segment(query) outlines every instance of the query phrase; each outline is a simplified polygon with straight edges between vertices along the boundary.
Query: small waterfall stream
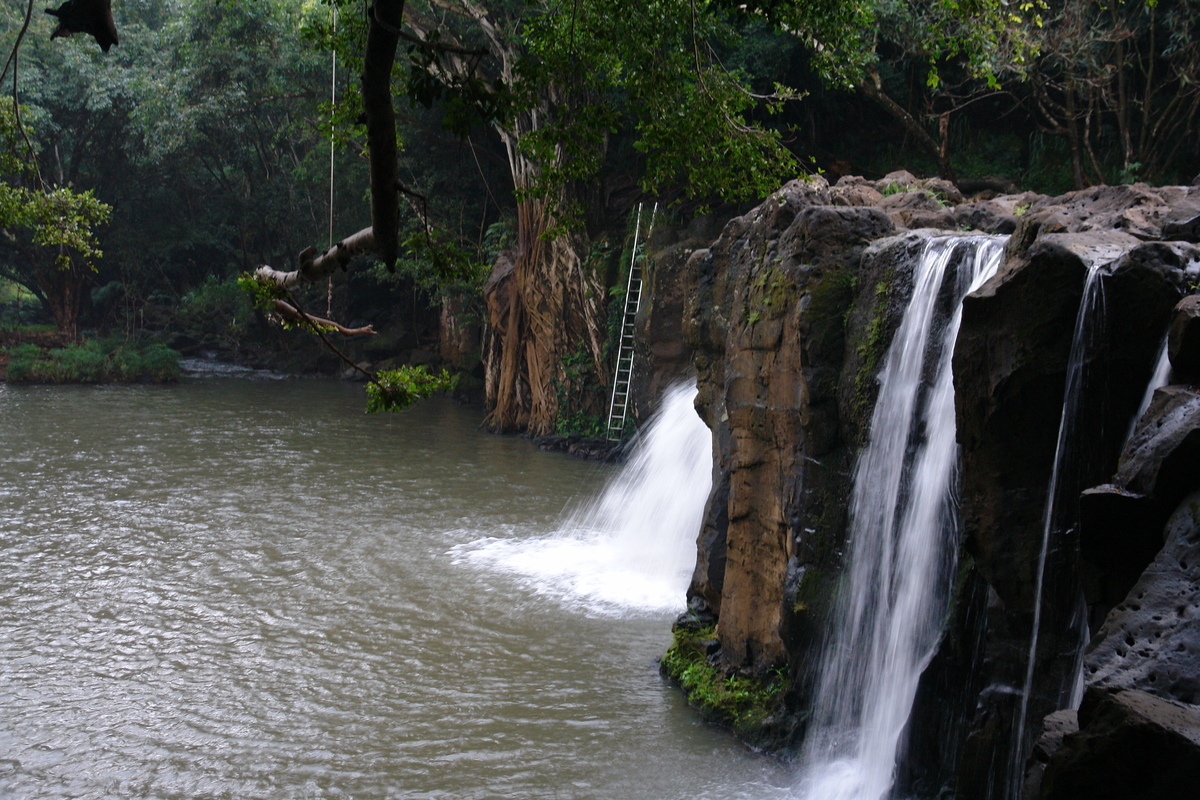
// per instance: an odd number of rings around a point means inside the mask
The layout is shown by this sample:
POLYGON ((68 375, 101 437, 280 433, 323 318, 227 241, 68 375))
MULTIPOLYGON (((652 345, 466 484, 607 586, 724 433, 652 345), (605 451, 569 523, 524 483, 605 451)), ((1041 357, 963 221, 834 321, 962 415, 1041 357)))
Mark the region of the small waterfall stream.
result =
POLYGON ((870 429, 870 440, 857 465, 851 504, 850 551, 833 633, 825 652, 799 786, 800 796, 813 800, 880 800, 894 781, 895 759, 920 676, 937 643, 956 552, 954 493, 958 460, 951 361, 961 318, 961 300, 998 271, 1005 242, 1003 237, 970 236, 929 239, 915 271, 913 293, 887 355, 870 429), (956 281, 952 294, 943 288, 947 279, 956 281))
POLYGON ((694 410, 695 380, 675 384, 665 392, 659 409, 647 425, 628 462, 613 476, 599 496, 569 511, 556 535, 548 538, 486 539, 458 549, 458 553, 520 576, 532 590, 559 598, 567 604, 583 606, 589 613, 627 613, 633 611, 677 611, 682 609, 695 558, 695 543, 711 486, 712 444, 710 431, 694 410))
POLYGON ((1168 355, 1168 337, 1164 335, 1158 351, 1155 368, 1148 383, 1138 408, 1132 418, 1125 439, 1126 443, 1132 437, 1138 421, 1148 408, 1153 399, 1156 390, 1167 385, 1170 381, 1172 367, 1168 355))
MULTIPOLYGON (((1046 564, 1053 532, 1062 526, 1058 515, 1060 498, 1079 487, 1070 487, 1071 481, 1064 481, 1064 470, 1070 466, 1077 418, 1083 394, 1084 367, 1102 328, 1105 304, 1100 264, 1092 264, 1087 274, 1073 332, 1054 458, 1043 517, 1043 530, 1036 575, 1032 627, 1021 699, 1013 733, 1013 744, 1009 756, 1009 797, 1020 798, 1025 763, 1029 749, 1027 725, 1028 706, 1033 687, 1041 625, 1046 564)), ((1076 625, 1080 626, 1080 641, 1086 645, 1086 613, 1076 613, 1076 625)))

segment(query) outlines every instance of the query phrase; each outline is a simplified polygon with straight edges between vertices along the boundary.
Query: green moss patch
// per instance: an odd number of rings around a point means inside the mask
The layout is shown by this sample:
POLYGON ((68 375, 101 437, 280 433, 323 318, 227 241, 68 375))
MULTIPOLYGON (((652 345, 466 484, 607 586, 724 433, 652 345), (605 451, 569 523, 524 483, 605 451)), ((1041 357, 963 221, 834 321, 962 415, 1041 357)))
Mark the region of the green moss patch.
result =
POLYGON ((771 672, 765 680, 736 674, 726 675, 716 666, 708 661, 707 652, 716 640, 714 625, 694 630, 676 628, 673 641, 660 663, 662 672, 683 689, 690 705, 698 709, 706 720, 730 727, 740 737, 752 741, 760 737, 764 724, 780 704, 788 682, 786 671, 779 669, 771 672))

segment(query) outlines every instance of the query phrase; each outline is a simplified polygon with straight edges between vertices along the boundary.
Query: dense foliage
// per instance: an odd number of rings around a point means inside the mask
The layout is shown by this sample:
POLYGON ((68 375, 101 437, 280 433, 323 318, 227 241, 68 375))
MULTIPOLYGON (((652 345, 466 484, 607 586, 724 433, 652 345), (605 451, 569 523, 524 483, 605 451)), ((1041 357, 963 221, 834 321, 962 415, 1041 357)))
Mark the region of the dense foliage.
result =
MULTIPOLYGON (((434 347, 437 306, 449 301, 465 316, 513 331, 484 343, 484 360, 495 366, 499 429, 596 417, 575 386, 603 393, 608 368, 603 327, 618 266, 594 253, 616 253, 631 208, 640 199, 671 201, 682 216, 701 206, 755 199, 785 180, 811 171, 876 177, 895 168, 1053 192, 1102 181, 1188 182, 1200 168, 1197 11, 1194 0, 967 0, 814 0, 652 0, 632 6, 604 0, 387 0, 403 20, 390 87, 396 110, 399 251, 392 270, 367 259, 296 296, 304 309, 385 329, 401 328, 408 348, 434 347), (483 281, 501 251, 513 254, 517 289, 489 311, 482 303, 483 281)), ((15 100, 0 111, 0 276, 31 290, 61 330, 174 328, 221 348, 263 333, 262 320, 230 294, 236 276, 265 263, 287 268, 305 247, 323 248, 372 222, 367 200, 370 153, 361 80, 370 22, 360 1, 120 0, 113 6, 121 43, 104 54, 86 35, 49 41, 52 19, 37 13, 4 81, 15 100)), ((2 0, 0 27, 10 44, 25 24, 28 0, 2 0)))

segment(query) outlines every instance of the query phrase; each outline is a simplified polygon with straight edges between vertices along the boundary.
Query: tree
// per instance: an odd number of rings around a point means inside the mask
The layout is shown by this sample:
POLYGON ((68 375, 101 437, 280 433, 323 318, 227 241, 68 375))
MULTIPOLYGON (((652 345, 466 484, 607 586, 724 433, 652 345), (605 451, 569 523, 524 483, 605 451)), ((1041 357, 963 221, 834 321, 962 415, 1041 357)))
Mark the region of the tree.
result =
POLYGON ((1044 24, 1036 30, 1038 57, 1028 73, 1028 105, 1045 130, 1068 141, 1075 184, 1160 180, 1170 173, 1179 155, 1193 149, 1200 101, 1200 42, 1197 38, 1200 5, 1192 0, 1115 0, 1107 3, 1055 0, 1046 11, 1044 24))
POLYGON ((628 118, 650 163, 644 186, 649 190, 682 179, 694 193, 741 197, 770 190, 792 165, 773 134, 744 120, 743 111, 758 101, 712 57, 711 39, 724 33, 721 10, 672 0, 630 16, 609 0, 577 4, 550 2, 485 7, 466 0, 429 3, 376 2, 367 14, 361 90, 371 165, 372 225, 322 253, 307 251, 294 271, 259 268, 258 278, 284 287, 319 279, 359 253, 375 251, 386 265, 395 261, 401 186, 396 175, 394 92, 401 91, 419 103, 444 105, 448 126, 465 130, 472 122, 491 125, 504 143, 516 204, 516 250, 506 292, 492 292, 488 422, 495 430, 549 431, 558 412, 553 384, 562 374, 564 355, 583 345, 597 374, 604 374, 603 287, 585 264, 587 232, 581 221, 587 187, 603 161, 609 134, 628 118), (391 81, 399 42, 407 44, 408 68, 399 88, 391 81), (452 23, 434 25, 430 20, 448 17, 452 23), (706 146, 694 148, 698 136, 706 146))
POLYGON ((22 114, 17 77, 20 45, 31 20, 33 5, 31 0, 25 10, 23 23, 0 79, 0 85, 10 73, 13 84, 10 104, 0 107, 0 229, 4 234, 3 243, 9 252, 9 258, 0 264, 0 274, 29 288, 51 311, 59 332, 73 339, 77 336, 79 311, 83 286, 94 259, 100 255, 94 230, 108 219, 111 209, 87 191, 78 192, 65 182, 60 169, 58 182, 47 181, 38 162, 39 153, 30 139, 22 114))

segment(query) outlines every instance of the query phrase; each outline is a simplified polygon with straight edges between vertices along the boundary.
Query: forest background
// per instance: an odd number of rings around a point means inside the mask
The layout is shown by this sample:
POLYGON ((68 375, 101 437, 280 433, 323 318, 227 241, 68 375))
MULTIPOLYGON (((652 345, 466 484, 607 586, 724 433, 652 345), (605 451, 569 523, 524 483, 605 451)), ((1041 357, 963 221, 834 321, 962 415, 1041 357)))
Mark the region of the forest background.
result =
MULTIPOLYGON (((360 79, 371 33, 395 34, 399 47, 389 86, 396 110, 394 245, 378 242, 373 255, 293 293, 306 312, 379 332, 337 344, 357 364, 437 363, 448 311, 459 329, 490 328, 472 352, 453 358, 466 388, 487 386, 489 422, 497 430, 597 432, 611 366, 634 208, 641 201, 661 203, 659 224, 684 224, 697 214, 757 201, 785 180, 811 175, 879 177, 898 168, 954 179, 965 193, 1030 189, 1051 194, 1100 183, 1190 183, 1200 169, 1196 116, 1200 105, 1200 2, 1130 0, 789 2, 785 0, 648 0, 634 4, 595 0, 415 0, 367 5, 361 0, 116 0, 112 9, 121 42, 105 53, 89 35, 50 40, 55 21, 36 8, 19 51, 4 73, 0 213, 0 324, 15 344, 23 333, 53 330, 59 344, 114 336, 299 370, 336 371, 341 363, 312 338, 281 334, 236 282, 262 264, 289 267, 308 246, 321 251, 372 222, 372 150, 360 79)), ((31 8, 24 0, 2 0, 0 22, 6 47, 15 43, 31 8)))

